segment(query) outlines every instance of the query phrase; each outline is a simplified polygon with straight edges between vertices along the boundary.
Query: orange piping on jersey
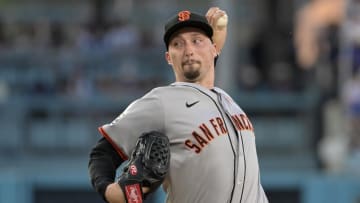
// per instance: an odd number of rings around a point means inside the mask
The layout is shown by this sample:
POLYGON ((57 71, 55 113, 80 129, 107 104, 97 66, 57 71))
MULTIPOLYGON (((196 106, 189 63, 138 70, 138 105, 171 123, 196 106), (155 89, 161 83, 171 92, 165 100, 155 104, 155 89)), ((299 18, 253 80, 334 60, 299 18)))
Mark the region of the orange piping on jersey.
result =
POLYGON ((119 155, 123 160, 128 160, 128 158, 125 153, 121 150, 111 138, 102 127, 99 127, 98 129, 100 133, 104 136, 106 140, 110 142, 110 143, 115 149, 119 155))

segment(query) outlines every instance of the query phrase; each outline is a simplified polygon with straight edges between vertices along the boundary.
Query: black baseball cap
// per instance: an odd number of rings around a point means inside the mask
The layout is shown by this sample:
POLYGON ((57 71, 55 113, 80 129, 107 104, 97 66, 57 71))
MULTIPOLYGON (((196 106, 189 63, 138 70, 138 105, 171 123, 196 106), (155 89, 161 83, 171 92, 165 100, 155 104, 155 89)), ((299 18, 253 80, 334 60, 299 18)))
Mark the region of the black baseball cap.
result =
POLYGON ((197 13, 192 12, 185 10, 184 11, 180 11, 180 12, 169 19, 165 25, 165 33, 163 38, 166 46, 166 48, 168 48, 169 42, 173 34, 180 29, 186 27, 193 27, 201 29, 207 36, 211 39, 213 35, 213 31, 212 27, 208 24, 206 17, 197 13))

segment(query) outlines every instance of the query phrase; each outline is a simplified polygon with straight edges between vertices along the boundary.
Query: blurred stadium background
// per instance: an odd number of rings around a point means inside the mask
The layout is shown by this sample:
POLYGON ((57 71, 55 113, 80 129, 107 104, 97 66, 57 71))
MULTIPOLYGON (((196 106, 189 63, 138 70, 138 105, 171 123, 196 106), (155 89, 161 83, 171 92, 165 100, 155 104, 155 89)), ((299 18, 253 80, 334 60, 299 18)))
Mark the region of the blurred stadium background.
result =
POLYGON ((360 4, 358 0, 220 0, 216 1, 166 0, 0 0, 0 203, 55 203, 102 202, 90 185, 87 172, 87 163, 89 150, 100 136, 97 127, 114 119, 129 103, 155 86, 168 84, 173 81, 171 68, 165 63, 162 37, 164 21, 177 10, 186 9, 205 13, 210 6, 218 6, 226 10, 229 16, 229 35, 217 67, 217 84, 231 93, 252 119, 256 133, 263 185, 272 203, 360 203, 360 84, 359 80, 360 48, 360 4))

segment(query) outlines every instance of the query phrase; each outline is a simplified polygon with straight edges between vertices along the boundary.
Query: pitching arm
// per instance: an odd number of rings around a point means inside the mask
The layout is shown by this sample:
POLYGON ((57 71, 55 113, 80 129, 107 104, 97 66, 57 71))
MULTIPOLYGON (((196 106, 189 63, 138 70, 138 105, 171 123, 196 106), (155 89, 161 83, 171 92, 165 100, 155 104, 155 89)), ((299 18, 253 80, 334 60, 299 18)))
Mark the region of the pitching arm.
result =
POLYGON ((220 54, 222 49, 224 46, 226 40, 227 34, 227 24, 219 26, 217 24, 219 19, 223 16, 227 15, 225 11, 220 9, 219 7, 210 7, 206 14, 206 17, 209 23, 212 27, 214 32, 212 39, 216 46, 217 52, 219 54, 220 54))

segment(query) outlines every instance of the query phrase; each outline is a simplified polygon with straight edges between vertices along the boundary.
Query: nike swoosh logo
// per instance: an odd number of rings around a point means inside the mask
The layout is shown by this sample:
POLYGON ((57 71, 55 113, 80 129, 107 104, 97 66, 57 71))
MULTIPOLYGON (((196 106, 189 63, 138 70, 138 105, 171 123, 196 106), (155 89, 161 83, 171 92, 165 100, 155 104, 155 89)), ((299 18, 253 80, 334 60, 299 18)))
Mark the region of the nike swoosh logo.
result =
POLYGON ((196 101, 192 103, 190 103, 186 102, 186 107, 189 108, 198 103, 200 101, 196 101))

